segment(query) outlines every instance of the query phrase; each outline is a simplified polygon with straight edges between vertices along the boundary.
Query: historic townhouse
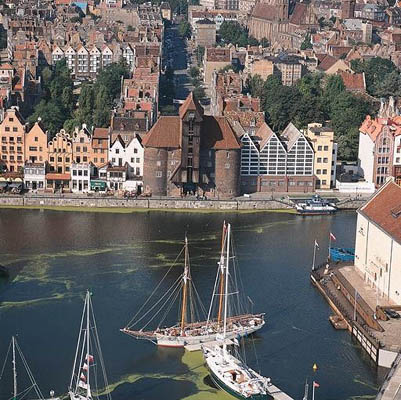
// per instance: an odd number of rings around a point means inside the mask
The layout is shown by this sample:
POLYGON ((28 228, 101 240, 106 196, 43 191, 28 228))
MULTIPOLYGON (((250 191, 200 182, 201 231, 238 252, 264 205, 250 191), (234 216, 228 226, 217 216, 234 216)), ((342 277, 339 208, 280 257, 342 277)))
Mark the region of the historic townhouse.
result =
POLYGON ((394 102, 391 98, 388 104, 383 102, 377 118, 366 117, 360 128, 358 157, 359 167, 359 173, 367 182, 373 183, 377 189, 386 182, 387 177, 395 176, 397 180, 401 179, 400 163, 401 159, 401 149, 399 145, 401 133, 401 116, 396 115, 394 106, 394 102))
POLYGON ((259 191, 264 192, 310 192, 314 191, 315 184, 314 167, 314 151, 311 145, 303 134, 291 123, 286 128, 283 132, 280 137, 275 133, 271 129, 266 123, 263 123, 254 135, 246 133, 241 137, 241 190, 244 192, 255 192, 259 191))
POLYGON ((29 163, 42 163, 48 160, 48 139, 47 132, 45 132, 40 123, 40 121, 37 121, 30 130, 25 136, 25 161, 29 163))
POLYGON ((71 137, 63 129, 57 133, 53 139, 48 142, 48 157, 49 171, 46 175, 46 189, 51 190, 58 190, 69 189, 71 176, 70 171, 71 165, 73 161, 72 156, 73 147, 71 137))
POLYGON ((73 146, 71 138, 69 134, 67 134, 62 128, 53 138, 48 144, 48 158, 49 168, 50 172, 55 172, 61 174, 69 173, 71 164, 73 160, 73 146))
POLYGON ((337 143, 334 142, 334 132, 332 128, 326 127, 318 123, 308 124, 306 135, 313 146, 315 152, 314 163, 314 170, 316 177, 316 189, 328 189, 335 187, 336 179, 337 146, 337 143))
POLYGON ((128 142, 125 142, 119 134, 115 141, 111 145, 109 151, 109 157, 110 161, 113 166, 123 166, 128 165, 127 174, 128 178, 141 178, 143 175, 143 170, 144 150, 139 136, 132 137, 128 142))
POLYGON ((91 157, 93 164, 97 167, 101 166, 107 163, 108 161, 109 137, 109 128, 95 128, 92 139, 92 157, 91 157))
POLYGON ((92 159, 92 138, 90 134, 85 125, 83 125, 81 129, 76 128, 72 134, 73 156, 73 161, 78 164, 81 163, 89 163, 92 159))
POLYGON ((25 137, 25 123, 17 108, 11 108, 6 111, 4 118, 0 125, 1 149, 1 160, 9 172, 18 171, 23 168, 25 159, 25 153, 24 155, 25 145, 24 141, 25 137))

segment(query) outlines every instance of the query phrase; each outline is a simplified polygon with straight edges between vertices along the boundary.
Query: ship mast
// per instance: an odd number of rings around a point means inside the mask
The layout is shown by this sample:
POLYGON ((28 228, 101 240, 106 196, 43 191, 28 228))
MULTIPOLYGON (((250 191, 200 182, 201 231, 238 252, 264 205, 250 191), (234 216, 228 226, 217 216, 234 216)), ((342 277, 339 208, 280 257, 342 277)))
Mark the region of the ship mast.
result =
POLYGON ((87 349, 86 353, 87 373, 87 380, 86 384, 87 384, 86 388, 87 392, 87 397, 89 400, 90 394, 90 381, 89 383, 90 377, 90 369, 89 371, 90 365, 90 361, 89 357, 90 353, 90 330, 89 332, 90 326, 90 317, 89 319, 90 306, 89 301, 90 303, 90 294, 88 289, 86 297, 87 308, 86 329, 86 345, 87 349))
POLYGON ((228 304, 228 284, 229 264, 229 260, 230 240, 231 226, 229 223, 227 226, 226 254, 226 258, 225 277, 225 286, 224 307, 224 320, 223 341, 224 339, 223 345, 223 349, 225 355, 227 350, 226 337, 227 322, 228 304))
POLYGON ((13 335, 12 339, 12 343, 13 359, 12 363, 13 365, 13 377, 14 391, 14 395, 13 399, 16 400, 17 398, 17 379, 16 364, 15 345, 15 338, 13 335))
POLYGON ((188 245, 187 237, 185 237, 185 254, 184 252, 185 263, 183 277, 183 295, 182 302, 181 323, 181 336, 184 332, 184 329, 186 321, 187 301, 188 282, 189 278, 189 274, 188 245))
POLYGON ((223 223, 223 229, 221 247, 220 269, 220 277, 219 298, 219 305, 217 322, 218 326, 220 325, 221 321, 223 306, 224 283, 224 243, 226 231, 226 230, 225 220, 223 223))

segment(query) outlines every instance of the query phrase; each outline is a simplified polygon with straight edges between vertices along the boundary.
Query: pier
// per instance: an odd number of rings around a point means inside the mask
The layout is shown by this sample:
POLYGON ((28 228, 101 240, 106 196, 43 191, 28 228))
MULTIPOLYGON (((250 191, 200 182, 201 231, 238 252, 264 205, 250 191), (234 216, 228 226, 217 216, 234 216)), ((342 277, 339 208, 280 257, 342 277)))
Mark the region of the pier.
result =
POLYGON ((355 270, 354 266, 346 263, 330 263, 328 270, 325 265, 310 274, 312 282, 322 294, 336 314, 343 319, 349 332, 360 344, 374 362, 380 367, 391 368, 398 354, 401 350, 399 335, 401 328, 401 319, 388 318, 383 311, 386 307, 398 308, 379 296, 375 289, 371 288, 355 270))

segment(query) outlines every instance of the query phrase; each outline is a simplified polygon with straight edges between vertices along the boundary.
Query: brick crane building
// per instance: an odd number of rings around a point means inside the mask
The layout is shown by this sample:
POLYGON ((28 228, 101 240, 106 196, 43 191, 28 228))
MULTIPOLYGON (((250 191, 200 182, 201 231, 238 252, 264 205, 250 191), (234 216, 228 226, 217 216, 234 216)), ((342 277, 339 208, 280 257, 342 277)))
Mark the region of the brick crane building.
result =
POLYGON ((144 188, 146 192, 156 195, 178 196, 188 194, 196 194, 225 198, 233 197, 239 195, 240 145, 228 120, 224 117, 207 116, 203 114, 203 109, 192 93, 191 93, 180 107, 178 116, 162 116, 143 139, 144 151, 144 188))

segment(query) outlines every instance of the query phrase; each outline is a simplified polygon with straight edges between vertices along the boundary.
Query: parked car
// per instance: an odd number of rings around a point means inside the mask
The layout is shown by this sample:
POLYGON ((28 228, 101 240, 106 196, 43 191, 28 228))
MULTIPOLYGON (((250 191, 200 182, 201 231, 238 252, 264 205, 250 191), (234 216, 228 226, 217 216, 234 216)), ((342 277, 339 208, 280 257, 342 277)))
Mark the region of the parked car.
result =
POLYGON ((399 319, 401 317, 400 314, 395 311, 396 310, 390 309, 385 309, 384 311, 387 315, 388 316, 391 318, 399 319))

